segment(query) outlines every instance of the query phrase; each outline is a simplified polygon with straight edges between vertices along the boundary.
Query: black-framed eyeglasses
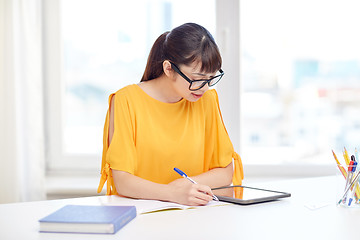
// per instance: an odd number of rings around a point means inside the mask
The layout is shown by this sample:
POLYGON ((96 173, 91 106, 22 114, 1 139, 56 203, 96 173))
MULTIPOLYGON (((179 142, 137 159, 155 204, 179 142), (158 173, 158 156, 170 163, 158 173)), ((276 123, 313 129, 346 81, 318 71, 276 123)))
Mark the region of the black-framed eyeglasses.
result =
POLYGON ((224 74, 223 70, 221 68, 219 71, 220 74, 217 75, 209 79, 194 80, 190 80, 185 74, 180 71, 180 70, 174 63, 170 62, 173 70, 176 72, 188 82, 190 83, 189 88, 189 90, 194 91, 198 90, 205 86, 207 83, 210 88, 216 84, 220 81, 224 74))

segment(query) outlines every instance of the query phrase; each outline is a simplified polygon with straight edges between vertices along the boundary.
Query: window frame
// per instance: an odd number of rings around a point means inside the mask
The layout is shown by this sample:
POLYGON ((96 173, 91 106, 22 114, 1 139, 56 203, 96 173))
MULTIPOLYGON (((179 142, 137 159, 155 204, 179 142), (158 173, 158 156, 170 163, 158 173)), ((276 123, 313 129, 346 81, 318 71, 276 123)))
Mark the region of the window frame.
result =
POLYGON ((47 159, 46 164, 48 172, 84 172, 100 172, 99 168, 101 163, 101 156, 95 155, 70 155, 64 154, 62 141, 63 143, 63 119, 61 106, 64 89, 62 82, 62 59, 61 36, 60 13, 61 9, 60 4, 60 0, 54 0, 50 1, 43 1, 44 31, 44 37, 43 41, 44 45, 44 87, 45 91, 44 95, 46 100, 44 104, 46 112, 45 120, 46 142, 46 153, 47 159))

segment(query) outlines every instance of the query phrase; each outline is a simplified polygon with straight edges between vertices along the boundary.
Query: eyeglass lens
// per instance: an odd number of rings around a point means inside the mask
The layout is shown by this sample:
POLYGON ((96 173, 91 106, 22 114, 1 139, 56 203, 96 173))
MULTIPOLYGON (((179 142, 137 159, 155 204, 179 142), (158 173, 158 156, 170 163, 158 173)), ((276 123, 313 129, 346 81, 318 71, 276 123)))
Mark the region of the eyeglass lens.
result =
POLYGON ((216 76, 218 77, 214 78, 210 81, 205 81, 207 80, 201 81, 193 81, 190 87, 190 90, 197 90, 203 87, 207 84, 207 82, 210 87, 214 85, 220 80, 221 76, 216 76))

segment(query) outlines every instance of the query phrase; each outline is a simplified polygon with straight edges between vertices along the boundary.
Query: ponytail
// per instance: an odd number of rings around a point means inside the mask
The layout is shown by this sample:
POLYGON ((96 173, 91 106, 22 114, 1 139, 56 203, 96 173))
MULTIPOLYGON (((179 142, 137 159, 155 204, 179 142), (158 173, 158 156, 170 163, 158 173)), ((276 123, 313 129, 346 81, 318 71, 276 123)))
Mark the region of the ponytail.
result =
POLYGON ((164 49, 164 45, 166 40, 166 36, 167 36, 169 32, 165 32, 157 38, 151 49, 150 53, 148 57, 146 67, 143 75, 141 79, 141 82, 151 80, 156 78, 162 75, 163 71, 163 67, 162 64, 165 59, 164 49))

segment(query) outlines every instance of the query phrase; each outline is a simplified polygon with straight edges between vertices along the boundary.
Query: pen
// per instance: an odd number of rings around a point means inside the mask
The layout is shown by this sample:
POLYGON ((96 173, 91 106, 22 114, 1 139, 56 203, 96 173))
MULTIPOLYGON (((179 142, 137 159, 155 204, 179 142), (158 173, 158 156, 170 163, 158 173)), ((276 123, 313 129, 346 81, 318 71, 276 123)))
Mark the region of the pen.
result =
MULTIPOLYGON (((357 199, 356 201, 358 202, 360 197, 359 190, 360 192, 360 187, 359 189, 360 184, 360 180, 359 178, 356 188, 356 195, 357 199)), ((359 157, 357 148, 355 148, 355 159, 358 163, 359 161, 359 157)), ((359 167, 358 169, 357 167, 357 174, 360 170, 359 167)))
MULTIPOLYGON (((357 181, 355 181, 353 188, 352 188, 348 204, 348 206, 350 206, 353 200, 354 194, 355 196, 355 192, 357 185, 357 181)), ((353 162, 352 172, 354 175, 355 171, 356 173, 357 163, 355 159, 355 157, 353 154, 351 157, 351 161, 353 162)))
MULTIPOLYGON (((348 171, 346 181, 345 190, 343 191, 347 192, 347 189, 349 186, 353 177, 353 166, 354 162, 351 160, 348 167, 348 171)), ((346 193, 342 200, 343 203, 346 203, 347 199, 346 193)))
MULTIPOLYGON (((180 175, 185 178, 187 179, 194 184, 197 184, 197 182, 196 182, 185 174, 184 172, 179 169, 175 167, 174 170, 175 171, 180 175)), ((213 200, 218 201, 220 200, 214 195, 212 195, 213 199, 213 200)))

